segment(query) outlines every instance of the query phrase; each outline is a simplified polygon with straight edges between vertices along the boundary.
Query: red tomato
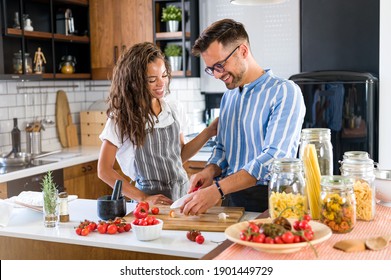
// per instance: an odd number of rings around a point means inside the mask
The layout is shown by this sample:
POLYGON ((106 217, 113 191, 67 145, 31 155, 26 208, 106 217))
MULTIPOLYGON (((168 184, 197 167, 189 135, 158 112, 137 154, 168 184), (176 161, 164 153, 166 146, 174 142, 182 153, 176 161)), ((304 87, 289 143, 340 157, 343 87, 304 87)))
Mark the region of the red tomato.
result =
POLYGON ((130 223, 126 223, 124 227, 125 231, 128 232, 129 232, 131 228, 131 224, 130 223))
POLYGON ((140 205, 138 206, 137 206, 133 212, 134 216, 139 219, 142 219, 148 216, 148 208, 147 210, 144 206, 140 205))
POLYGON ((281 235, 281 237, 283 241, 283 242, 288 244, 293 243, 294 240, 294 236, 292 232, 290 231, 286 231, 285 233, 281 235))
POLYGON ((304 220, 308 221, 308 223, 311 219, 311 216, 308 214, 304 214, 303 219, 304 220))
POLYGON ((281 236, 277 236, 274 238, 274 242, 277 244, 284 244, 284 243, 281 236))
POLYGON ((303 220, 301 222, 300 220, 299 226, 301 230, 307 230, 311 227, 310 226, 308 222, 309 221, 303 220))
POLYGON ((88 225, 90 232, 95 231, 93 230, 97 229, 97 224, 94 222, 90 222, 88 225))
POLYGON ((97 228, 98 232, 101 234, 105 234, 107 231, 108 224, 104 223, 102 223, 98 225, 97 228))
POLYGON ((159 213, 159 208, 158 207, 154 207, 151 209, 151 213, 154 215, 158 215, 159 213))
POLYGON ((265 237, 265 234, 261 233, 263 234, 258 234, 253 236, 252 238, 252 242, 260 243, 264 243, 266 235, 265 237))
POLYGON ((295 222, 294 220, 293 227, 296 231, 300 231, 301 230, 300 225, 301 220, 300 222, 300 220, 296 220, 295 222))
POLYGON ((77 227, 75 231, 78 235, 81 235, 82 228, 78 227, 77 227))
POLYGON ((124 225, 120 224, 118 226, 117 224, 117 229, 118 233, 126 232, 125 231, 124 225))
POLYGON ((240 234, 240 239, 244 241, 250 241, 252 237, 251 234, 248 234, 247 230, 242 230, 240 234))
POLYGON ((136 208, 139 206, 143 206, 148 212, 149 208, 149 203, 145 201, 141 201, 137 203, 136 208))
POLYGON ((301 239, 299 235, 294 235, 293 243, 297 243, 301 242, 301 239))
POLYGON ((107 228, 107 233, 112 234, 118 233, 117 232, 117 226, 114 224, 110 224, 107 228))
POLYGON ((153 222, 153 225, 159 224, 159 222, 156 218, 153 222))
POLYGON ((268 237, 266 237, 264 243, 269 244, 274 244, 275 243, 273 239, 274 238, 268 237))
POLYGON ((199 244, 203 244, 205 240, 203 236, 200 234, 201 235, 197 235, 195 241, 199 244))
POLYGON ((154 220, 156 220, 156 218, 152 216, 147 216, 145 219, 145 220, 147 223, 147 225, 153 225, 154 220))
POLYGON ((89 227, 86 227, 81 230, 81 235, 84 236, 88 235, 90 232, 89 227))
POLYGON ((258 233, 259 231, 259 227, 254 223, 250 222, 248 227, 252 233, 258 233))

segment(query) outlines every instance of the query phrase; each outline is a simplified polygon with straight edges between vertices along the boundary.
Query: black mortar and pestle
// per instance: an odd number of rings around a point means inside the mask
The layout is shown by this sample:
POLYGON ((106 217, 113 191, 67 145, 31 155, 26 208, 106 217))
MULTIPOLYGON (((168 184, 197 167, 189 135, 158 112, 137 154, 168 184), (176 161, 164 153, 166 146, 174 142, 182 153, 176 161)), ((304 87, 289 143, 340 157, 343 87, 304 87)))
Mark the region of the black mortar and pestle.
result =
POLYGON ((122 194, 122 180, 116 180, 113 190, 112 194, 103 196, 97 199, 97 213, 99 218, 103 220, 113 220, 117 217, 124 217, 126 214, 126 202, 125 198, 122 194))

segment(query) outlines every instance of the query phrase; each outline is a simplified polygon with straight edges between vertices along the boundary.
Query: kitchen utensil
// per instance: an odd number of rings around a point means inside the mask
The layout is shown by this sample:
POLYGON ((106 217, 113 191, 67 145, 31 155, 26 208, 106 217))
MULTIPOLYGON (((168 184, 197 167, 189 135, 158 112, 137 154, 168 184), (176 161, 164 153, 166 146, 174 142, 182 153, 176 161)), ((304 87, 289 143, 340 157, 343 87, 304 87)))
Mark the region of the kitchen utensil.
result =
POLYGON ((4 158, 7 158, 11 156, 11 153, 12 155, 14 151, 12 149, 9 153, 4 156, 4 158))
POLYGON ((52 154, 58 153, 61 151, 59 150, 55 151, 54 151, 38 155, 34 155, 29 153, 22 153, 24 152, 14 154, 14 155, 15 156, 6 158, 5 155, 7 154, 1 154, 0 157, 0 166, 24 166, 30 164, 31 161, 35 159, 41 158, 52 154))
POLYGON ((368 249, 375 250, 380 250, 385 248, 388 247, 389 243, 389 242, 391 239, 391 235, 387 235, 385 236, 381 236, 373 238, 370 238, 365 241, 365 244, 368 249))
MULTIPOLYGON (((163 229, 168 230, 187 230, 196 229, 201 231, 222 232, 229 226, 239 222, 244 213, 244 208, 240 207, 212 207, 208 209, 206 213, 195 216, 187 216, 183 214, 177 209, 173 210, 167 205, 154 205, 150 207, 155 207, 155 206, 159 208, 159 214, 153 216, 164 221, 163 229), (230 216, 226 218, 226 221, 221 221, 218 216, 218 215, 223 212, 230 216), (172 211, 174 211, 174 217, 172 217, 168 214, 172 211)), ((125 220, 131 222, 135 219, 132 212, 125 217, 125 220)))
POLYGON ((78 146, 79 144, 77 133, 77 129, 75 125, 74 125, 72 121, 72 117, 70 113, 69 113, 67 117, 68 121, 68 124, 66 128, 67 140, 68 145, 66 146, 71 147, 78 146))
POLYGON ((51 125, 55 124, 55 122, 47 117, 47 112, 48 96, 50 94, 46 93, 45 92, 44 97, 45 95, 43 105, 44 106, 43 111, 44 117, 42 121, 43 124, 46 125, 51 125))
POLYGON ((121 196, 122 198, 122 180, 116 180, 113 190, 111 198, 111 200, 118 200, 121 196))
POLYGON ((187 198, 191 196, 191 194, 187 194, 183 196, 177 200, 172 203, 170 207, 171 209, 175 209, 181 207, 184 202, 187 198))
POLYGON ((37 155, 41 154, 42 150, 41 136, 41 132, 39 131, 37 132, 26 132, 26 152, 32 154, 37 155))
POLYGON ((68 124, 68 116, 70 113, 70 109, 66 93, 62 90, 58 90, 57 92, 56 101, 56 118, 57 130, 60 142, 63 148, 64 147, 68 147, 67 133, 66 128, 68 124))
POLYGON ((123 198, 123 196, 116 200, 111 200, 111 195, 104 195, 106 196, 102 196, 97 199, 97 213, 99 218, 103 220, 113 220, 117 217, 124 217, 126 214, 126 201, 124 196, 123 198))
POLYGON ((354 252, 365 251, 366 249, 365 243, 365 239, 345 239, 347 240, 342 240, 335 243, 333 247, 333 248, 341 250, 345 252, 354 252))

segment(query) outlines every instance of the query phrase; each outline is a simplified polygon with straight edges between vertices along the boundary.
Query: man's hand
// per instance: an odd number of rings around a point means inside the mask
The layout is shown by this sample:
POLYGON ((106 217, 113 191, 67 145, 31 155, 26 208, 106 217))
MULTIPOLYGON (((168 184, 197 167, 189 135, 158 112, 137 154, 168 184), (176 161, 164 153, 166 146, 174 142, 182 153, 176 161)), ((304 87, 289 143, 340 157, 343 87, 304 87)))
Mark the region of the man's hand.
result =
POLYGON ((213 185, 200 189, 193 193, 195 194, 185 200, 184 204, 180 207, 181 212, 186 215, 198 215, 206 212, 210 208, 216 205, 219 201, 221 197, 217 188, 213 183, 213 185))

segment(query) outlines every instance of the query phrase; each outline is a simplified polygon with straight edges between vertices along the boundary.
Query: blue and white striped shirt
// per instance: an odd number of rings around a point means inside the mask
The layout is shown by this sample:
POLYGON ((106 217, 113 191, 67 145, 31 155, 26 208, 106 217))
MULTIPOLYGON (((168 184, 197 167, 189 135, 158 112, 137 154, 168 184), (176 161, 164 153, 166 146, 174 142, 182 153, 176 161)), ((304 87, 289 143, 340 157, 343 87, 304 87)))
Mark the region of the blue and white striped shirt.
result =
POLYGON ((274 76, 271 70, 267 70, 265 74, 253 82, 244 86, 241 92, 239 88, 226 91, 220 105, 220 115, 216 140, 217 144, 208 162, 219 166, 223 171, 222 176, 228 176, 242 169, 246 170, 252 176, 258 180, 257 184, 266 183, 269 179, 268 168, 273 159, 286 157, 295 158, 297 154, 301 131, 306 109, 300 88, 294 82, 274 76))

